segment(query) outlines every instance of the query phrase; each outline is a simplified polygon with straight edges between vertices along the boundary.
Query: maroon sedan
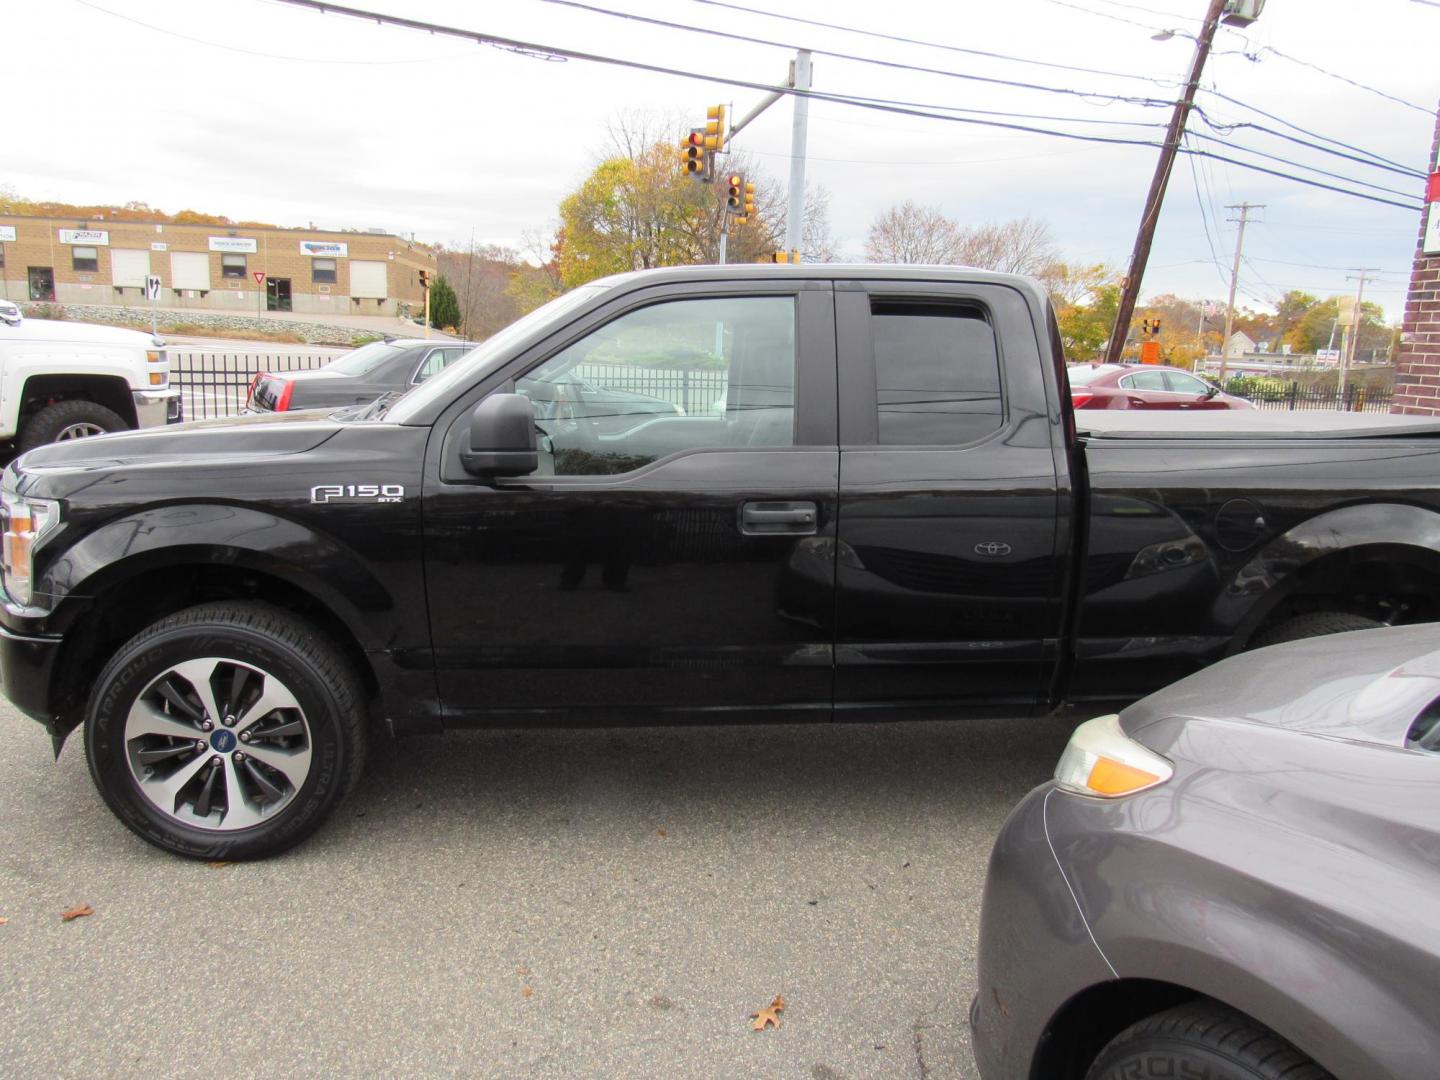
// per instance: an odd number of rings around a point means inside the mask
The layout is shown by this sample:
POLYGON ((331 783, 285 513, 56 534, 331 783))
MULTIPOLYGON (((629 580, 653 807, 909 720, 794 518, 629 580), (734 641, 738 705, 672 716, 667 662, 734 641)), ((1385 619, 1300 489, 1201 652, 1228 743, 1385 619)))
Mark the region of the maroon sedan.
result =
POLYGON ((1077 409, 1253 409, 1253 405, 1245 399, 1227 394, 1189 372, 1176 368, 1155 365, 1075 364, 1067 368, 1073 405, 1077 409))

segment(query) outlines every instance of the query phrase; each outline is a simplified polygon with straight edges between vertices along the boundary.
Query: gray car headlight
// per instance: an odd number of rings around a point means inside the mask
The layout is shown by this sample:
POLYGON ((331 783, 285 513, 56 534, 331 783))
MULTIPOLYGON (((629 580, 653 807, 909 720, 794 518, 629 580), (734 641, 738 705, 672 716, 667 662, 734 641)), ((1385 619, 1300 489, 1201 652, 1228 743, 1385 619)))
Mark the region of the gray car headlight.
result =
POLYGON ((1118 715, 1111 714, 1090 720, 1076 728, 1057 766, 1054 779, 1060 788, 1077 794, 1107 798, 1115 798, 1135 794, 1164 783, 1174 774, 1171 762, 1128 737, 1121 727, 1118 715))
POLYGON ((0 585, 10 599, 21 606, 30 606, 33 596, 33 553, 46 536, 60 522, 60 505, 55 501, 25 497, 11 491, 2 491, 0 495, 0 523, 3 527, 3 545, 0 549, 0 585))

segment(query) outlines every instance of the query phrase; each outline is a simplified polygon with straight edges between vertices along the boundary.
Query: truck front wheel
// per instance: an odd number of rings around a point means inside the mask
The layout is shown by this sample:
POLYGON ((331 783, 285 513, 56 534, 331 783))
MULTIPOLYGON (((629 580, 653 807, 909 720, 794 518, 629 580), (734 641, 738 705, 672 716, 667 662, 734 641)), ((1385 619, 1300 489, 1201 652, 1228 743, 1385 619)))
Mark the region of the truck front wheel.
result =
POLYGON ((16 446, 22 452, 56 441, 65 441, 128 429, 130 425, 113 410, 87 400, 77 399, 56 402, 37 410, 22 426, 16 446))
POLYGON ((354 784, 363 765, 366 729, 357 676, 347 658, 312 625, 286 611, 255 603, 212 603, 192 608, 158 621, 123 645, 101 672, 90 697, 85 721, 87 757, 92 776, 110 809, 133 831, 157 847, 195 858, 235 860, 269 856, 300 842, 320 825, 354 784))

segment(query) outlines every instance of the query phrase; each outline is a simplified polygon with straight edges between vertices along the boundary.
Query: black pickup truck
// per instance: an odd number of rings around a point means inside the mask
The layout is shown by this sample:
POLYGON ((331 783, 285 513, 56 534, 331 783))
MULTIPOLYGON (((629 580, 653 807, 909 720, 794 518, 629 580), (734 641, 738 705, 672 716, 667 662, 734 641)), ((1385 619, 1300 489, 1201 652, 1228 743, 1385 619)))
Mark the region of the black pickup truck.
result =
POLYGON ((90 769, 110 807, 146 840, 190 856, 244 858, 277 851, 310 833, 357 780, 374 726, 402 734, 464 726, 1035 714, 1063 705, 1130 700, 1236 650, 1307 634, 1435 618, 1440 581, 1440 423, 1341 416, 1291 432, 1264 413, 1094 414, 1077 433, 1053 314, 1043 290, 1027 279, 960 269, 748 266, 650 270, 578 288, 511 326, 403 397, 331 413, 280 414, 110 436, 33 450, 5 470, 0 673, 5 694, 60 741, 84 722, 90 769), (634 412, 635 395, 672 403, 669 410, 634 412))

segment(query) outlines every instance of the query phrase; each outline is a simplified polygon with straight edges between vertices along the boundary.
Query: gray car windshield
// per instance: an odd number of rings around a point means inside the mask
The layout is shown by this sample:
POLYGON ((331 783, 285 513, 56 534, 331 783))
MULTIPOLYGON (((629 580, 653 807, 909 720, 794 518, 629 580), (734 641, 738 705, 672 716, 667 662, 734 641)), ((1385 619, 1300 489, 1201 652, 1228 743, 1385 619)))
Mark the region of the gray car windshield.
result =
POLYGON ((372 342, 342 356, 323 367, 327 372, 353 376, 367 374, 386 360, 402 351, 400 347, 384 342, 372 342))
POLYGON ((578 308, 609 289, 607 285, 588 285, 579 287, 545 304, 496 333, 464 357, 460 358, 401 398, 384 416, 387 421, 404 423, 438 399, 447 399, 461 388, 471 385, 484 375, 490 368, 510 355, 512 348, 543 326, 578 308))

